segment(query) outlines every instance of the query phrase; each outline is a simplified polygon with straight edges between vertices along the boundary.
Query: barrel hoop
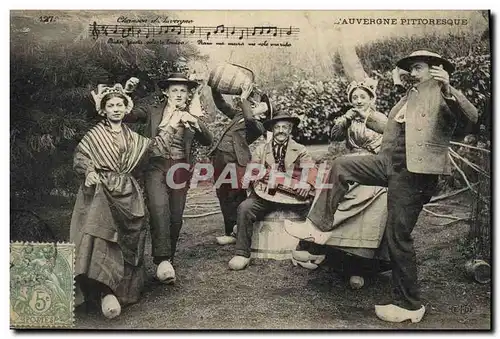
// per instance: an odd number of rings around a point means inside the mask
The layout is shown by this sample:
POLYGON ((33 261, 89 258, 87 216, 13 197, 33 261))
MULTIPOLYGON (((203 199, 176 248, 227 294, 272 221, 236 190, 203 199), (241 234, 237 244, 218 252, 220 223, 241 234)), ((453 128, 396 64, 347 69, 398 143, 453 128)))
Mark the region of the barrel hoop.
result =
POLYGON ((258 220, 261 222, 265 221, 266 222, 278 222, 282 223, 285 220, 301 222, 305 222, 306 220, 306 218, 297 216, 297 217, 276 218, 275 217, 269 218, 266 217, 262 220, 258 220))
POLYGON ((238 76, 239 75, 237 71, 232 77, 229 83, 229 87, 227 88, 233 88, 235 82, 238 77, 238 76))
POLYGON ((217 70, 214 80, 214 87, 217 88, 219 87, 219 82, 220 84, 221 79, 226 67, 224 66, 220 66, 222 67, 218 67, 217 70))
POLYGON ((253 83, 255 80, 255 76, 254 72, 250 69, 246 67, 236 64, 233 63, 232 65, 247 70, 251 75, 251 82, 253 83))
POLYGON ((251 252, 259 253, 276 254, 287 254, 292 252, 294 250, 290 249, 276 250, 258 249, 251 248, 251 252))
POLYGON ((207 83, 214 87, 215 88, 216 88, 214 82, 213 84, 214 79, 214 75, 216 72, 216 70, 212 70, 214 71, 210 72, 208 81, 207 83))

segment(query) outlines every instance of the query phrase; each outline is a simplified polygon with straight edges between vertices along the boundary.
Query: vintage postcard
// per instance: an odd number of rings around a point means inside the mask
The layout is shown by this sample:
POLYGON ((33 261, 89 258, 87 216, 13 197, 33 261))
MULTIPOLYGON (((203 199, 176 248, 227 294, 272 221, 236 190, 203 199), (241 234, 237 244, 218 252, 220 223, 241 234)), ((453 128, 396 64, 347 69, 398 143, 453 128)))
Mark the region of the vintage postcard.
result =
POLYGON ((491 330, 491 249, 492 74, 490 12, 486 10, 287 11, 69 10, 11 10, 10 15, 10 220, 11 262, 10 319, 12 328, 122 329, 127 330, 223 329, 434 330, 491 330))

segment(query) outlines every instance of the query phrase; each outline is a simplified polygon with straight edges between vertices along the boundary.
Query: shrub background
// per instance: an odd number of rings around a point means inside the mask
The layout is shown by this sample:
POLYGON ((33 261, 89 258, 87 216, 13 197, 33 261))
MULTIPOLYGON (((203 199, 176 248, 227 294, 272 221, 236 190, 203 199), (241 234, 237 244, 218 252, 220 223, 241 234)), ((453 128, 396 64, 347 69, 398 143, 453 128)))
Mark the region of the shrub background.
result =
MULTIPOLYGON (((430 35, 422 37, 395 38, 379 42, 375 42, 358 48, 357 52, 365 71, 373 76, 372 72, 376 70, 379 80, 377 91, 376 108, 387 115, 390 110, 401 97, 395 90, 392 80, 391 72, 398 60, 416 50, 423 49, 440 52, 443 57, 448 58, 455 64, 456 70, 451 76, 450 83, 456 88, 462 91, 477 108, 480 115, 479 123, 458 126, 456 133, 457 138, 463 138, 463 134, 479 134, 479 125, 484 124, 488 133, 488 140, 491 129, 490 82, 491 62, 489 52, 489 41, 479 36, 470 35, 452 36, 443 36, 430 35)), ((296 138, 305 144, 324 143, 328 142, 328 133, 333 125, 333 119, 349 110, 346 93, 349 81, 342 71, 338 57, 336 67, 340 70, 327 81, 319 81, 312 79, 290 79, 290 85, 281 90, 273 90, 273 99, 278 109, 283 109, 299 116, 304 117, 296 133, 296 138)))
MULTIPOLYGON (((92 13, 83 12, 69 21, 61 20, 53 24, 41 26, 33 21, 33 16, 11 15, 10 64, 10 160, 11 207, 27 206, 31 203, 39 203, 51 195, 62 195, 71 200, 79 184, 72 169, 73 151, 84 134, 98 120, 89 91, 101 83, 123 83, 131 76, 137 76, 142 80, 135 97, 158 101, 159 94, 155 82, 170 72, 176 59, 182 55, 191 62, 206 63, 208 56, 202 55, 196 47, 190 44, 166 48, 158 45, 131 45, 127 47, 109 44, 103 39, 94 41, 84 29, 92 19, 92 13)), ((453 60, 458 67, 452 78, 452 84, 465 93, 481 112, 480 124, 472 126, 462 126, 459 132, 480 134, 479 125, 485 125, 480 138, 490 139, 491 122, 489 42, 485 33, 441 36, 434 35, 394 38, 358 46, 357 52, 367 72, 377 71, 381 76, 378 88, 377 109, 386 114, 398 99, 389 73, 399 58, 417 49, 424 48, 434 50, 453 60)), ((293 67, 289 56, 282 51, 258 62, 266 63, 273 62, 269 72, 259 73, 259 84, 270 93, 277 109, 285 109, 304 118, 295 135, 300 142, 307 144, 329 143, 328 136, 334 118, 347 110, 346 92, 348 81, 343 72, 339 57, 333 53, 324 60, 330 60, 332 73, 323 72, 320 76, 313 76, 311 69, 316 66, 310 63, 301 68, 293 67)), ((210 97, 209 90, 205 90, 202 101, 215 134, 219 135, 226 120, 217 112, 210 97)), ((134 126, 139 132, 142 126, 134 126)))

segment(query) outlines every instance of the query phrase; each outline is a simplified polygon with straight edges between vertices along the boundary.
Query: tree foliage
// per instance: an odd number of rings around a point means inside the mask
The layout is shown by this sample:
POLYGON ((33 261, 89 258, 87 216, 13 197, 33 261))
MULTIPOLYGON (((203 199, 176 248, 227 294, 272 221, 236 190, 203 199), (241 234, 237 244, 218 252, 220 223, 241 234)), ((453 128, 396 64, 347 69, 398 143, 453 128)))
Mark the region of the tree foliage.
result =
POLYGON ((156 81, 163 77, 172 70, 173 61, 182 56, 192 59, 201 58, 195 47, 187 45, 173 47, 158 45, 129 45, 109 44, 105 37, 95 40, 88 36, 87 27, 89 21, 80 22, 73 20, 64 21, 41 27, 30 18, 17 17, 12 19, 11 30, 10 75, 10 104, 11 200, 14 205, 29 200, 40 201, 42 197, 55 189, 65 192, 76 192, 78 184, 72 168, 72 158, 75 147, 84 134, 98 119, 90 93, 99 84, 124 83, 131 75, 140 78, 141 82, 137 95, 142 96, 153 95, 157 90, 156 81))
MULTIPOLYGON (((418 49, 426 49, 441 53, 444 57, 449 57, 456 67, 456 71, 452 74, 450 82, 455 87, 463 92, 479 110, 481 120, 475 125, 461 125, 457 130, 457 136, 467 133, 477 133, 481 124, 485 125, 487 132, 491 130, 490 79, 491 62, 489 52, 489 42, 473 36, 452 36, 440 37, 432 35, 423 37, 395 38, 373 43, 359 47, 357 51, 365 70, 371 73, 375 71, 375 77, 379 78, 376 106, 378 110, 387 114, 401 96, 394 87, 391 75, 391 71, 400 58, 418 49)), ((278 109, 283 109, 295 115, 302 116, 302 122, 296 132, 296 138, 303 143, 323 143, 328 142, 328 135, 333 123, 334 118, 344 113, 349 107, 346 93, 349 82, 340 70, 342 66, 338 65, 339 71, 328 81, 316 81, 312 79, 289 79, 290 85, 281 90, 273 91, 273 101, 278 109)))
MULTIPOLYGON (((89 17, 74 18, 43 26, 34 22, 32 17, 11 17, 10 94, 11 201, 14 205, 28 200, 41 201, 43 196, 55 190, 61 193, 75 193, 78 185, 72 169, 72 158, 75 147, 84 134, 98 119, 90 93, 99 84, 124 83, 132 75, 142 80, 136 94, 139 98, 158 95, 157 81, 172 71, 174 61, 182 56, 189 60, 207 61, 193 45, 130 45, 108 44, 105 36, 95 40, 88 33, 89 17)), ((359 47, 357 52, 366 70, 377 70, 381 76, 378 89, 377 108, 386 114, 398 98, 391 81, 389 72, 398 58, 411 52, 416 48, 431 49, 453 59, 457 67, 451 83, 464 92, 482 113, 481 121, 490 131, 490 65, 488 41, 469 36, 425 37, 401 38, 377 42, 359 47)), ((264 88, 272 92, 272 101, 277 108, 305 117, 296 132, 297 139, 304 143, 328 142, 328 134, 334 118, 347 110, 346 90, 349 82, 342 74, 342 68, 333 55, 337 72, 327 81, 316 81, 307 77, 307 70, 291 69, 283 59, 266 74, 258 74, 264 88)), ((209 124, 217 136, 227 121, 219 115, 209 124)), ((201 101, 211 115, 216 114, 207 89, 201 101)))

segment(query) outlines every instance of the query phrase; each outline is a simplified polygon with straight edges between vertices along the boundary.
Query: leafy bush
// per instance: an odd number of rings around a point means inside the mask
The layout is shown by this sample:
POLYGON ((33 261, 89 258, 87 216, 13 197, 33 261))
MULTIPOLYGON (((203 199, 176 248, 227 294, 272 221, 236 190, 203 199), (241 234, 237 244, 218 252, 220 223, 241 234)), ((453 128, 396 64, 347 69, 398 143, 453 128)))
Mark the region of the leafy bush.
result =
MULTIPOLYGON (((457 36, 437 37, 432 35, 423 37, 397 38, 374 43, 360 47, 357 51, 365 70, 376 71, 379 78, 376 106, 379 111, 388 114, 391 109, 401 97, 394 88, 391 75, 391 71, 399 58, 409 54, 416 49, 428 49, 442 52, 445 57, 449 56, 454 57, 450 60, 455 64, 456 70, 451 77, 451 84, 464 93, 467 97, 477 108, 480 114, 480 122, 476 125, 461 125, 457 130, 457 136, 466 133, 477 133, 481 123, 486 126, 487 131, 491 131, 490 118, 490 73, 491 67, 488 41, 479 41, 479 37, 465 36, 457 36)), ((307 144, 328 142, 328 137, 334 118, 343 114, 349 107, 346 93, 349 81, 345 76, 340 73, 329 81, 314 81, 310 80, 292 81, 290 86, 280 91, 273 91, 272 99, 278 110, 283 109, 294 115, 303 117, 295 136, 300 142, 307 144)))
MULTIPOLYGON (((42 196, 57 191, 66 195, 76 192, 78 184, 72 168, 72 160, 75 147, 84 134, 98 120, 89 91, 101 83, 124 83, 132 74, 142 79, 136 94, 140 97, 149 96, 156 92, 156 81, 170 72, 173 67, 173 61, 182 56, 189 60, 205 60, 193 45, 184 45, 178 48, 165 48, 159 45, 131 45, 124 49, 119 45, 107 44, 105 40, 94 41, 81 36, 81 31, 76 20, 63 21, 42 27, 51 32, 42 32, 40 26, 29 19, 14 16, 11 21, 10 84, 10 101, 11 203, 15 206, 17 200, 21 206, 26 200, 43 201, 42 196), (48 38, 39 39, 37 33, 48 38)), ((377 108, 386 114, 398 98, 393 88, 389 72, 399 57, 411 52, 414 47, 430 45, 430 49, 441 50, 442 46, 457 63, 457 71, 453 76, 452 83, 462 90, 482 113, 481 123, 486 124, 486 132, 490 132, 490 62, 487 41, 481 41, 476 37, 453 37, 436 38, 432 37, 387 40, 360 47, 357 52, 366 69, 377 70, 382 74, 378 90, 377 108)), ((272 92, 272 99, 276 107, 304 117, 303 121, 295 133, 298 140, 303 143, 326 143, 333 119, 350 108, 345 97, 348 81, 339 70, 335 78, 324 82, 307 80, 304 70, 281 66, 270 75, 266 87, 278 89, 272 92)), ((202 97, 202 103, 209 114, 209 126, 217 138, 227 122, 219 113, 214 120, 215 109, 209 93, 202 97)), ((86 32, 87 24, 84 19, 82 28, 86 32)), ((134 126, 140 133, 143 126, 134 126)), ((466 132, 476 132, 465 127, 466 132)))
POLYGON ((94 40, 81 36, 81 31, 87 31, 87 23, 83 23, 79 28, 79 20, 66 20, 42 27, 33 20, 27 20, 22 17, 13 17, 11 23, 12 27, 10 61, 10 104, 11 202, 13 206, 22 206, 28 201, 44 201, 43 197, 54 191, 70 196, 76 191, 79 184, 72 168, 73 154, 77 144, 98 119, 90 93, 99 84, 124 83, 131 76, 138 76, 141 81, 137 96, 148 96, 156 91, 156 81, 172 70, 173 65, 172 61, 183 55, 191 59, 202 59, 194 46, 186 45, 173 49, 158 45, 145 46, 133 45, 124 48, 120 45, 108 44, 105 39, 94 40), (44 33, 43 29, 54 31, 44 33), (39 34, 45 38, 39 39, 39 34))

